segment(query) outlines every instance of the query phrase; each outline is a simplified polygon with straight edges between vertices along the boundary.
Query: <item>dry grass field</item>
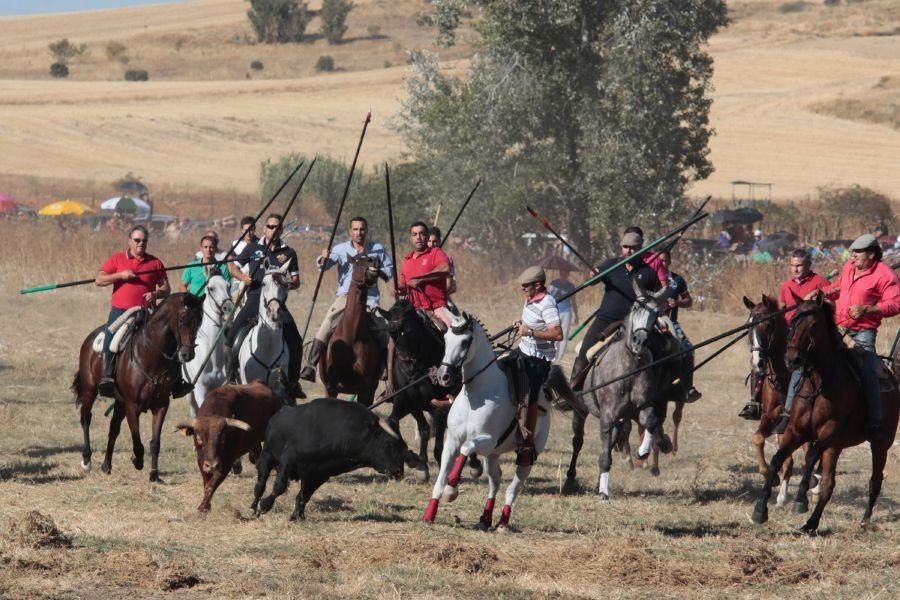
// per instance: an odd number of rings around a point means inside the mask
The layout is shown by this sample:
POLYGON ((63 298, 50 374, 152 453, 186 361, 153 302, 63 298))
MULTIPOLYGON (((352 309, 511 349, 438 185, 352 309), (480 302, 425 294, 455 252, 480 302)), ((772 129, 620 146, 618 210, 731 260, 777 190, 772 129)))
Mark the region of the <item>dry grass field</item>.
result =
MULTIPOLYGON (((251 43, 243 0, 193 0, 186 3, 74 14, 0 18, 0 131, 7 147, 0 174, 91 181, 105 184, 132 170, 153 186, 174 185, 256 192, 259 161, 293 151, 349 157, 364 113, 371 108, 374 118, 360 161, 369 165, 402 155, 402 141, 386 124, 400 107, 407 50, 433 47, 433 33, 416 25, 416 13, 429 11, 428 4, 412 1, 362 0, 351 15, 347 42, 333 47, 320 39, 305 44, 273 47, 251 43), (47 44, 63 37, 88 46, 87 56, 72 63, 70 81, 50 80, 47 44), (142 84, 120 81, 125 66, 105 56, 108 42, 124 43, 130 67, 148 69, 151 80, 142 84), (314 74, 313 65, 321 54, 333 55, 340 73, 314 74), (249 66, 254 59, 264 62, 264 71, 252 71, 249 66)), ((716 172, 691 190, 698 195, 730 196, 732 179, 772 182, 776 199, 803 199, 820 185, 863 185, 900 197, 900 173, 895 164, 900 150, 900 132, 886 119, 869 115, 893 113, 900 97, 896 86, 883 90, 879 82, 900 72, 897 38, 900 10, 892 0, 868 0, 829 7, 810 1, 794 12, 782 12, 784 3, 770 0, 736 0, 730 4, 733 23, 712 40, 711 51, 716 62, 712 122, 718 133, 710 145, 716 172)), ((465 28, 458 47, 441 53, 450 68, 462 66, 471 52, 471 33, 465 28)))
MULTIPOLYGON (((590 422, 579 474, 585 491, 572 497, 558 493, 569 455, 570 416, 554 414, 550 442, 513 513, 513 531, 506 535, 474 531, 486 488, 484 482, 465 479, 457 503, 442 506, 436 526, 426 527, 418 521, 430 495, 430 485, 389 481, 365 469, 326 483, 313 499, 305 523, 288 524, 291 490, 259 521, 249 516, 253 469, 226 481, 214 498, 212 514, 204 521, 194 514, 201 488, 190 442, 170 430, 187 412, 184 401, 174 401, 162 442, 162 484, 148 484, 147 473, 131 468, 128 433, 119 436, 112 475, 80 470, 80 429, 69 386, 81 337, 105 317, 108 295, 93 286, 20 297, 18 287, 88 275, 118 241, 112 238, 89 241, 72 233, 43 237, 32 231, 0 224, 0 238, 24 249, 0 255, 0 432, 0 598, 218 597, 480 597, 531 598, 720 597, 895 598, 900 592, 896 575, 900 562, 900 446, 891 450, 884 489, 871 525, 861 527, 870 461, 865 446, 848 450, 840 461, 837 489, 815 540, 797 533, 805 517, 774 507, 767 526, 750 525, 749 515, 760 486, 749 441, 754 425, 735 417, 746 398, 747 347, 739 345, 697 373, 703 399, 687 408, 677 456, 663 457, 658 479, 645 470, 628 471, 617 456, 611 476, 613 500, 600 504, 593 493, 597 475, 597 423, 590 422), (62 245, 86 251, 66 264, 57 257, 62 245), (33 256, 27 269, 18 261, 33 256)), ((480 315, 494 331, 518 316, 519 304, 515 287, 487 280, 469 257, 459 256, 460 305, 480 315)), ((744 315, 686 311, 682 321, 695 341, 742 322, 744 315)), ((106 438, 107 421, 99 401, 92 429, 95 468, 106 438)), ((150 247, 171 265, 189 255, 193 246, 183 243, 150 247)), ((294 315, 302 315, 312 287, 306 284, 288 300, 294 315)), ((301 258, 308 263, 315 249, 301 244, 301 258)), ((144 415, 141 434, 147 444, 150 420, 144 415)), ((880 337, 885 349, 893 337, 893 326, 880 337)), ((413 441, 412 423, 402 426, 408 443, 413 441)), ((507 475, 513 467, 508 457, 502 464, 507 475)))

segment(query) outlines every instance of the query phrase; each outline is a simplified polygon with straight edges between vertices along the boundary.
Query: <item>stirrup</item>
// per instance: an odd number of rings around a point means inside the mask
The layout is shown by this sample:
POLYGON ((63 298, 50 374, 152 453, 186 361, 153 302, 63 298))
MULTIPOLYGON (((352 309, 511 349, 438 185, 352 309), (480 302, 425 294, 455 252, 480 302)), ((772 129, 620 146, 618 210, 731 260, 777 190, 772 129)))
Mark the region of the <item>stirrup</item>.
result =
POLYGON ((761 416, 761 406, 759 402, 753 401, 749 401, 738 414, 739 417, 750 420, 759 420, 761 416))
POLYGON ((534 444, 523 443, 517 447, 516 454, 516 466, 532 466, 536 461, 537 453, 534 444))
POLYGON ((300 372, 299 378, 313 383, 316 381, 316 370, 314 366, 307 364, 300 372))

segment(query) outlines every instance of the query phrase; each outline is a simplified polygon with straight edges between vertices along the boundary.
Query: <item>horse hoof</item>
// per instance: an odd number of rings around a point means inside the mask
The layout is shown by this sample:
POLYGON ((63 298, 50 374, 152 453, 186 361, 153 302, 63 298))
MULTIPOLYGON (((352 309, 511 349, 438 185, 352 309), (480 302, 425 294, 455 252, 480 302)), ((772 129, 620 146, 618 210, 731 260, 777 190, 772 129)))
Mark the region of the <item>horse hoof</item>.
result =
POLYGON ((493 530, 497 533, 502 534, 506 534, 510 532, 509 526, 507 525, 499 525, 493 530))
POLYGON ((105 474, 109 475, 111 472, 111 466, 109 463, 105 462, 101 464, 101 471, 105 474))
POLYGON ((751 519, 753 523, 758 524, 762 524, 767 522, 768 518, 767 510, 762 510, 756 509, 752 514, 751 519))
POLYGON ((562 487, 562 495, 573 495, 578 493, 581 491, 581 487, 577 479, 573 478, 567 478, 564 483, 562 487))
POLYGON ((237 476, 241 474, 242 472, 242 464, 240 460, 237 460, 232 466, 231 470, 233 475, 237 476))
POLYGON ((599 493, 598 494, 598 500, 601 502, 609 502, 609 498, 608 494, 601 492, 599 493))
POLYGON ((478 479, 482 476, 483 472, 483 468, 479 462, 477 467, 469 466, 469 476, 473 479, 478 479))
POLYGON ((457 498, 459 494, 458 487, 450 486, 449 485, 445 487, 442 496, 442 500, 446 502, 453 502, 457 498))
POLYGON ((652 466, 650 470, 652 476, 657 477, 660 475, 660 470, 658 466, 652 466))
POLYGON ((663 453, 668 454, 672 452, 673 446, 670 438, 667 434, 663 434, 657 444, 658 449, 663 453))
POLYGON ((131 460, 131 461, 133 465, 136 470, 142 470, 144 465, 143 458, 139 458, 136 456, 132 455, 131 460))
POLYGON ((801 527, 801 531, 810 537, 817 537, 818 533, 817 532, 817 527, 812 526, 808 523, 801 527))
POLYGON ((479 521, 476 525, 476 529, 483 532, 487 532, 490 531, 491 525, 491 524, 483 521, 479 521))
POLYGON ((795 513, 802 514, 808 512, 808 502, 798 501, 793 501, 793 510, 795 513))
POLYGON ((82 461, 80 467, 81 465, 82 470, 86 472, 90 472, 92 468, 91 462, 92 461, 88 460, 86 461, 82 461))
POLYGON ((416 478, 419 483, 425 483, 429 482, 430 478, 429 470, 427 469, 416 470, 416 478))
POLYGON ((151 470, 149 476, 149 481, 153 483, 163 483, 163 482, 159 476, 159 472, 156 470, 151 470))

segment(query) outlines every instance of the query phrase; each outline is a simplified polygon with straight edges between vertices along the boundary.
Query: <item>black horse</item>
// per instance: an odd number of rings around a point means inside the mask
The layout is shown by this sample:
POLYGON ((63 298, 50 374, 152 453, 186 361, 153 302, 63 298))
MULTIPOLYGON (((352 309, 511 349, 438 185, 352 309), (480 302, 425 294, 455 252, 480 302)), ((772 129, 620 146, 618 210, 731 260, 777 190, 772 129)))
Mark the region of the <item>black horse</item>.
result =
MULTIPOLYGON (((405 386, 427 374, 430 369, 439 365, 444 354, 444 341, 441 333, 422 316, 416 310, 408 300, 398 300, 387 313, 389 330, 395 348, 392 368, 394 389, 403 390, 392 398, 393 407, 390 418, 397 422, 411 414, 417 423, 420 440, 419 456, 421 463, 418 473, 421 481, 429 480, 427 449, 433 426, 434 440, 434 460, 440 464, 449 406, 437 407, 432 403, 432 399, 442 399, 459 390, 439 386, 428 377, 404 390, 405 386), (431 426, 426 417, 427 412, 431 417, 431 426)), ((469 462, 473 477, 479 477, 483 469, 480 461, 473 455, 469 462)))

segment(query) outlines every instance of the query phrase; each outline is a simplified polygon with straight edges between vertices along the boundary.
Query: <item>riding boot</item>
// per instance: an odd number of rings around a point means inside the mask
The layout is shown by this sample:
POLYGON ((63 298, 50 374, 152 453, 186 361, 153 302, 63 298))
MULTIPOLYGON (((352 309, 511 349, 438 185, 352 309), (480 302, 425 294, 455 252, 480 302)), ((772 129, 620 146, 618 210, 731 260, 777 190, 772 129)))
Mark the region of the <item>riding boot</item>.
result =
POLYGON ((862 377, 863 389, 866 402, 867 416, 866 439, 871 442, 876 442, 884 440, 886 436, 882 426, 882 421, 883 415, 880 391, 874 364, 875 358, 874 355, 871 360, 871 368, 863 369, 862 377))
POLYGON ((233 351, 233 347, 225 341, 224 350, 225 380, 226 383, 236 383, 237 361, 237 353, 233 351))
POLYGON ((582 390, 586 377, 588 369, 587 370, 588 363, 587 359, 583 358, 579 355, 574 361, 572 372, 570 378, 570 386, 573 391, 578 392, 582 390))
POLYGON ((320 359, 322 352, 325 348, 325 343, 315 338, 312 342, 306 364, 300 373, 300 379, 306 380, 312 382, 316 382, 316 369, 320 359))
POLYGON ((185 380, 183 376, 179 376, 176 382, 174 382, 171 393, 173 399, 182 397, 193 391, 194 387, 191 383, 185 380))
POLYGON ((110 398, 114 397, 114 390, 115 384, 113 376, 114 360, 111 352, 107 351, 101 353, 101 371, 102 375, 97 387, 99 395, 110 398))
POLYGON ((539 404, 535 402, 528 405, 525 419, 524 438, 519 445, 517 449, 516 466, 532 466, 536 460, 535 437, 535 431, 539 408, 539 404))

